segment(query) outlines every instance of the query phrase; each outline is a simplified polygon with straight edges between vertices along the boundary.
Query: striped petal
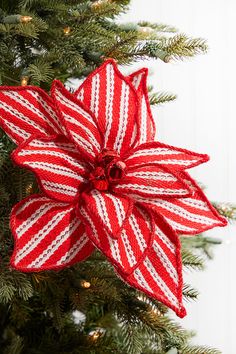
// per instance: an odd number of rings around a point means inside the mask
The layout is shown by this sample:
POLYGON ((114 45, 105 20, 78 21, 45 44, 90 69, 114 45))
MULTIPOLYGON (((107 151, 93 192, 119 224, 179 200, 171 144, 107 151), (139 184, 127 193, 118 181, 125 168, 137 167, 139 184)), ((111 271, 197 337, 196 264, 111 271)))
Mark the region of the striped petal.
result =
POLYGON ((82 260, 88 257, 94 249, 94 247, 88 238, 83 225, 76 214, 72 206, 64 203, 55 202, 44 196, 40 195, 33 195, 18 203, 12 210, 11 219, 11 227, 15 240, 15 247, 13 255, 11 259, 11 265, 17 269, 25 272, 64 268, 82 260))
POLYGON ((62 133, 62 130, 58 121, 58 118, 54 110, 51 98, 42 90, 40 88, 28 86, 24 87, 6 87, 2 86, 0 89, 0 125, 12 140, 17 144, 19 144, 23 142, 33 135, 48 136, 57 133, 62 133))
POLYGON ((128 197, 124 196, 118 196, 111 193, 100 192, 100 191, 95 189, 90 191, 82 193, 81 198, 83 206, 89 216, 93 221, 98 223, 102 229, 109 233, 113 238, 117 238, 120 234, 128 218, 132 211, 133 203, 128 197))
POLYGON ((80 101, 75 98, 63 85, 59 80, 55 80, 52 87, 52 96, 59 115, 70 137, 74 142, 85 158, 88 158, 92 161, 94 161, 96 156, 101 150, 102 139, 97 126, 91 112, 87 111, 80 101))
POLYGON ((156 130, 154 120, 152 114, 148 96, 147 84, 148 68, 144 68, 131 74, 129 78, 137 92, 140 103, 139 107, 140 111, 138 116, 139 118, 139 124, 140 134, 138 144, 142 144, 154 140, 156 130))
POLYGON ((187 184, 183 181, 176 175, 172 172, 165 168, 161 167, 157 165, 145 165, 147 166, 138 167, 132 170, 127 172, 125 177, 120 180, 120 182, 113 187, 113 191, 117 193, 130 195, 131 197, 138 196, 150 198, 165 197, 171 197, 175 198, 186 197, 191 195, 191 191, 187 184))
POLYGON ((80 211, 81 218, 86 226, 86 230, 90 239, 96 246, 99 249, 103 252, 115 267, 119 269, 122 273, 129 274, 134 270, 143 259, 148 251, 153 239, 153 232, 154 230, 152 216, 141 208, 135 207, 124 226, 118 238, 113 238, 107 231, 101 228, 97 218, 91 218, 84 206, 81 206, 80 211))
POLYGON ((127 150, 137 139, 137 134, 138 134, 136 117, 138 104, 138 100, 137 93, 130 80, 124 77, 119 71, 114 60, 109 59, 96 70, 92 72, 75 93, 75 96, 85 104, 94 113, 96 120, 101 132, 104 136, 104 143, 103 148, 114 150, 121 154, 127 150))
POLYGON ((33 171, 37 176, 42 190, 51 198, 66 202, 73 202, 79 191, 80 185, 84 182, 86 182, 85 175, 87 172, 87 168, 85 162, 81 162, 81 155, 73 143, 71 143, 65 136, 57 136, 55 137, 30 139, 27 141, 13 152, 12 157, 16 164, 23 167, 26 167, 33 171))
POLYGON ((197 234, 205 231, 217 226, 225 226, 228 222, 221 216, 218 213, 208 200, 201 189, 186 172, 181 172, 181 178, 187 182, 194 193, 188 198, 179 199, 175 198, 157 199, 156 200, 137 197, 136 201, 155 211, 164 217, 166 221, 170 224, 175 231, 181 234, 197 234))
POLYGON ((180 242, 177 235, 162 217, 155 217, 155 227, 154 238, 151 246, 143 259, 138 266, 134 269, 132 273, 128 275, 117 268, 118 273, 123 280, 130 285, 144 292, 144 293, 157 300, 174 310, 179 317, 183 317, 186 315, 186 311, 182 303, 182 265, 180 251, 180 242))
POLYGON ((158 164, 163 165, 167 167, 172 170, 176 171, 191 168, 205 162, 209 159, 207 155, 203 154, 194 153, 185 149, 178 148, 171 146, 158 142, 150 142, 141 145, 136 148, 132 151, 129 154, 126 158, 126 163, 128 168, 132 168, 137 166, 141 166, 149 163, 152 164, 158 164))

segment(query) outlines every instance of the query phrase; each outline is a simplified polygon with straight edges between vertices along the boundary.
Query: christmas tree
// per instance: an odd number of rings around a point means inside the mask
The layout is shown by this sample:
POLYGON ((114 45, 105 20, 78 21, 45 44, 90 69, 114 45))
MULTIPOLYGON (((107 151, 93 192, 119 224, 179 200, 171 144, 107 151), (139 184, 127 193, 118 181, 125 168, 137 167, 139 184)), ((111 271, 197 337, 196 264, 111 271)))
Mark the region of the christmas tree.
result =
MULTIPOLYGON (((169 312, 166 306, 123 282, 114 271, 113 267, 102 253, 96 251, 86 260, 59 271, 48 271, 33 273, 23 273, 12 268, 8 263, 12 254, 14 243, 9 226, 9 216, 13 205, 30 195, 39 192, 38 184, 33 174, 16 166, 10 158, 10 154, 15 148, 15 144, 1 131, 0 152, 0 221, 1 225, 0 238, 0 347, 3 354, 85 353, 170 354, 214 354, 220 351, 204 347, 191 346, 191 333, 182 328, 169 312)), ((35 85, 49 92, 53 79, 59 79, 69 87, 72 79, 83 79, 108 58, 114 58, 121 66, 151 58, 168 62, 189 57, 206 52, 207 46, 204 40, 197 38, 189 38, 170 26, 145 22, 129 24, 120 24, 117 20, 118 16, 128 10, 129 0, 66 1, 20 0, 10 2, 2 0, 0 4, 0 43, 1 49, 0 84, 6 86, 35 85)), ((207 258, 211 258, 211 247, 219 241, 200 234, 193 237, 181 237, 183 266, 192 269, 202 270, 207 258)), ((159 105, 175 99, 175 95, 163 92, 154 93, 150 86, 149 95, 151 105, 159 105)), ((214 205, 220 213, 229 219, 234 219, 234 207, 229 205, 214 205)), ((198 292, 189 285, 184 283, 183 296, 186 300, 197 299, 198 292)))

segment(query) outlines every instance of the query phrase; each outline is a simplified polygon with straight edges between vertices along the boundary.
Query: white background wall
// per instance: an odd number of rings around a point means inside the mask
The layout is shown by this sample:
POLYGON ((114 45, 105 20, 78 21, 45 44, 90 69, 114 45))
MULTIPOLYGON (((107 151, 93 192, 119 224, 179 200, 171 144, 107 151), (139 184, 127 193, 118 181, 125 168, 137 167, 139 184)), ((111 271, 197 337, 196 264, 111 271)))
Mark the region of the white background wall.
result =
MULTIPOLYGON (((149 20, 155 22, 160 22, 175 26, 188 35, 204 37, 208 40, 210 48, 209 54, 195 58, 189 61, 166 64, 161 61, 140 63, 138 67, 145 65, 152 69, 153 75, 150 80, 157 90, 167 90, 178 94, 178 100, 155 110, 155 114, 158 130, 158 140, 199 152, 208 153, 211 157, 211 161, 204 165, 193 169, 191 174, 207 186, 207 194, 211 200, 236 202, 236 86, 236 71, 235 44, 236 28, 235 24, 236 12, 236 0, 200 0, 196 1, 184 0, 133 0, 130 12, 121 19, 127 21, 149 20)), ((196 303, 187 304, 188 316, 182 320, 183 326, 197 331, 196 343, 214 346, 221 350, 223 354, 236 354, 235 340, 236 334, 236 230, 235 226, 231 226, 226 229, 219 229, 208 232, 209 235, 216 236, 223 240, 223 244, 215 249, 215 259, 208 263, 206 272, 185 274, 185 279, 200 290, 201 296, 196 303)))

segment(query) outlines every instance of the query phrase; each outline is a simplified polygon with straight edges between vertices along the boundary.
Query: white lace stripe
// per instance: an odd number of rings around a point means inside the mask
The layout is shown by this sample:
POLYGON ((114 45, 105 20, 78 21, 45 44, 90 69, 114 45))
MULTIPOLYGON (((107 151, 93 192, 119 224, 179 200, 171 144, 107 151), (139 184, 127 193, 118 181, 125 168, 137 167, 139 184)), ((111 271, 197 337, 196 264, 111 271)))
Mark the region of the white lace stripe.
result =
POLYGON ((66 176, 64 177, 69 177, 82 182, 84 180, 83 177, 82 177, 72 170, 63 166, 51 163, 36 162, 30 161, 24 161, 24 165, 27 165, 33 168, 49 172, 59 175, 66 176))
POLYGON ((82 88, 79 93, 78 92, 77 99, 78 99, 83 102, 84 100, 84 88, 82 88))
POLYGON ((198 200, 191 198, 185 198, 181 200, 181 202, 187 205, 196 209, 207 211, 209 211, 209 208, 206 202, 199 200, 198 200))
POLYGON ((132 83, 136 90, 137 89, 138 89, 139 86, 143 75, 141 72, 139 75, 133 77, 132 83))
POLYGON ((128 184, 119 184, 118 187, 120 189, 130 189, 134 191, 143 191, 152 194, 152 193, 156 193, 166 195, 171 195, 175 194, 180 195, 185 195, 189 192, 187 190, 183 189, 178 189, 160 188, 152 186, 135 184, 130 183, 128 184))
POLYGON ((64 263, 68 263, 72 261, 75 257, 83 248, 88 242, 90 242, 85 232, 80 239, 76 241, 76 243, 71 247, 69 251, 65 253, 65 255, 61 257, 61 258, 57 263, 57 265, 60 265, 64 263))
POLYGON ((61 152, 60 150, 60 152, 48 150, 23 150, 18 153, 18 156, 24 156, 39 155, 52 156, 63 159, 69 163, 73 166, 78 168, 81 170, 85 171, 85 169, 83 165, 77 162, 77 159, 70 156, 61 152))
POLYGON ((128 121, 129 98, 129 94, 130 90, 128 85, 124 82, 122 82, 122 87, 120 105, 120 110, 119 123, 117 135, 114 145, 114 149, 119 152, 120 152, 126 134, 128 121))
POLYGON ((113 239, 106 233, 111 251, 112 256, 122 267, 123 265, 121 258, 118 242, 117 240, 113 239))
MULTIPOLYGON (((16 118, 19 119, 19 123, 20 125, 21 121, 26 123, 32 127, 39 131, 45 135, 47 135, 47 131, 42 127, 38 124, 37 124, 31 119, 30 119, 17 110, 12 107, 8 105, 4 102, 0 102, 0 108, 2 108, 7 112, 12 115, 16 118)), ((3 94, 3 91, 2 92, 3 94)))
POLYGON ((57 96, 58 101, 63 105, 67 107, 73 111, 80 114, 81 115, 86 119, 97 129, 95 122, 94 122, 89 113, 88 113, 78 105, 72 101, 68 99, 64 96, 63 96, 59 90, 56 90, 57 96))
POLYGON ((66 215, 73 209, 71 208, 64 211, 55 215, 45 224, 43 228, 39 230, 39 232, 34 235, 25 245, 25 246, 20 249, 16 257, 15 261, 16 265, 18 263, 36 248, 39 243, 52 231, 65 216, 66 215))
MULTIPOLYGON (((36 223, 37 223, 40 218, 44 215, 51 209, 56 206, 58 205, 53 203, 48 204, 44 203, 46 204, 41 205, 30 217, 17 227, 16 232, 18 238, 20 238, 36 223)), ((27 206, 31 205, 30 204, 29 202, 27 206)))
MULTIPOLYGON (((25 98, 17 93, 18 92, 11 91, 4 93, 13 100, 22 106, 26 108, 35 115, 37 115, 43 122, 47 121, 46 122, 52 129, 58 133, 60 132, 55 124, 52 124, 52 122, 33 104, 25 98)), ((37 101, 39 97, 39 95, 38 94, 37 101)))
POLYGON ((152 277, 154 281, 158 284, 158 286, 169 300, 172 303, 177 307, 179 306, 178 300, 174 294, 172 292, 164 281, 157 272, 152 263, 148 257, 146 257, 144 263, 146 267, 146 268, 152 277))
POLYGON ((113 67, 110 63, 106 68, 106 122, 105 131, 104 142, 104 146, 106 146, 109 138, 113 120, 113 110, 114 90, 114 69, 113 67))
POLYGON ((151 293, 153 293, 153 291, 150 287, 149 285, 145 279, 141 271, 139 270, 141 269, 136 268, 134 272, 134 277, 140 286, 142 287, 151 293))
MULTIPOLYGON (((26 140, 30 137, 30 133, 28 133, 23 129, 17 125, 10 122, 5 119, 2 118, 2 119, 7 126, 8 127, 11 129, 11 133, 12 132, 19 136, 25 140, 26 140)), ((18 143, 18 142, 11 134, 11 138, 17 145, 18 143)))
POLYGON ((91 130, 89 129, 83 124, 79 121, 72 117, 66 114, 64 114, 64 116, 68 122, 69 122, 77 126, 78 127, 82 128, 82 130, 86 132, 87 135, 90 142, 91 143, 96 147, 99 152, 100 148, 100 144, 97 141, 91 130))
POLYGON ((64 133, 65 131, 65 129, 61 124, 56 113, 48 103, 43 99, 39 93, 31 90, 27 91, 27 93, 31 95, 39 102, 46 112, 50 115, 57 127, 57 132, 59 132, 62 130, 64 133))
POLYGON ((111 228, 110 220, 108 215, 106 206, 105 201, 101 194, 96 190, 95 190, 91 192, 91 195, 95 201, 98 213, 98 214, 104 222, 107 227, 108 227, 111 232, 112 230, 112 226, 111 228))
POLYGON ((176 230, 188 232, 192 232, 196 230, 195 228, 189 227, 186 226, 170 219, 167 217, 165 217, 165 220, 176 230))
POLYGON ((140 143, 145 143, 147 140, 147 106, 145 97, 143 94, 141 102, 141 132, 140 143))
POLYGON ((161 148, 155 148, 140 150, 138 150, 135 152, 130 156, 126 160, 131 159, 135 157, 148 156, 166 155, 177 155, 182 154, 182 152, 174 150, 170 150, 170 148, 165 148, 159 147, 161 148))
POLYGON ((155 233, 174 255, 176 254, 175 246, 174 245, 166 235, 156 226, 155 229, 155 233))
POLYGON ((172 263, 169 259, 168 257, 160 246, 156 240, 154 240, 153 247, 154 251, 156 252, 157 256, 160 260, 163 266, 166 270, 167 272, 175 283, 177 286, 178 284, 178 276, 177 272, 172 263))
POLYGON ((99 105, 99 98, 100 80, 100 76, 98 72, 92 79, 91 99, 90 108, 91 110, 94 114, 96 118, 98 117, 99 105))
POLYGON ((71 186, 63 184, 51 182, 46 180, 41 180, 42 185, 43 185, 46 190, 62 194, 67 195, 74 197, 77 193, 79 191, 75 188, 71 186))
POLYGON ((77 150, 73 143, 62 143, 50 141, 46 142, 38 140, 34 140, 29 143, 29 146, 38 147, 49 148, 62 149, 66 151, 74 152, 75 153, 79 153, 78 148, 77 150))
POLYGON ((85 217, 89 224, 92 230, 93 234, 93 235, 99 244, 100 242, 97 230, 91 218, 87 212, 84 208, 85 207, 81 207, 80 210, 81 214, 85 217))
POLYGON ((147 171, 137 171, 135 172, 128 172, 127 175, 129 177, 143 178, 147 179, 165 181, 177 181, 177 178, 174 176, 168 173, 161 172, 147 171))
POLYGON ((197 224, 211 225, 216 223, 216 220, 213 219, 209 217, 203 215, 199 215, 195 213, 192 213, 181 207, 165 200, 157 199, 153 202, 156 206, 159 206, 183 218, 192 222, 199 223, 197 224))
POLYGON ((200 160, 198 159, 182 160, 168 159, 166 160, 156 160, 151 162, 154 163, 165 164, 172 165, 189 166, 193 164, 198 162, 200 160))
MULTIPOLYGON (((16 215, 18 215, 22 212, 30 205, 36 202, 40 202, 43 201, 47 202, 48 200, 48 198, 46 197, 39 197, 36 199, 29 199, 16 210, 16 215)), ((53 203, 53 206, 57 205, 61 206, 65 204, 60 204, 56 203, 58 204, 53 203)), ((52 205, 51 202, 50 204, 52 205)))
POLYGON ((123 230, 120 236, 123 243, 127 258, 130 266, 133 267, 137 262, 137 260, 136 259, 130 243, 129 240, 129 239, 125 230, 123 230))
POLYGON ((121 227, 125 218, 125 211, 123 206, 119 198, 114 197, 112 194, 107 194, 108 199, 112 200, 113 203, 115 208, 119 226, 121 227))
POLYGON ((142 251, 143 253, 147 246, 146 242, 143 236, 137 221, 135 216, 132 213, 129 219, 129 223, 135 235, 141 251, 142 251))
POLYGON ((32 263, 28 265, 28 268, 36 267, 37 268, 41 267, 57 250, 74 232, 78 227, 80 225, 80 221, 76 218, 71 221, 69 225, 64 228, 59 234, 51 243, 32 263))
POLYGON ((73 137, 75 141, 82 149, 82 150, 86 150, 86 152, 87 152, 93 157, 97 156, 96 155, 94 151, 93 152, 93 147, 87 140, 83 138, 78 134, 74 133, 76 132, 71 132, 73 137))

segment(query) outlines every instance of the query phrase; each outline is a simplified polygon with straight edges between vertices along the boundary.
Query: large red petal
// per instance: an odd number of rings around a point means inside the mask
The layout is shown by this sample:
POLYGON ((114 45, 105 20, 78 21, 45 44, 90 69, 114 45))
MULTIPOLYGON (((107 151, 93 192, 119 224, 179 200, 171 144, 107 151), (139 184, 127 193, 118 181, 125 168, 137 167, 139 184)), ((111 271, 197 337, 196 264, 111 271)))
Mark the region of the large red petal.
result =
POLYGON ((42 195, 33 195, 18 203, 13 209, 11 215, 11 227, 15 240, 15 248, 11 260, 12 267, 24 272, 39 271, 53 269, 60 269, 83 260, 89 256, 94 249, 94 247, 88 238, 82 223, 78 218, 73 207, 67 204, 53 201, 42 195))
POLYGON ((224 226, 228 223, 225 218, 221 216, 211 204, 201 189, 191 177, 185 172, 181 172, 181 178, 187 182, 192 190, 193 193, 191 197, 180 199, 175 198, 155 199, 157 200, 137 197, 136 201, 145 206, 154 210, 159 214, 162 215, 175 231, 181 234, 197 234, 208 230, 217 226, 224 226))
POLYGON ((73 202, 78 195, 81 184, 86 182, 85 176, 88 171, 85 162, 81 161, 81 155, 74 144, 65 137, 63 136, 54 136, 46 138, 36 138, 27 140, 26 142, 15 150, 12 155, 13 160, 21 167, 25 167, 33 171, 37 175, 39 183, 44 192, 51 198, 66 202, 73 202))
POLYGON ((40 88, 28 86, 24 87, 8 87, 2 86, 0 89, 0 124, 12 140, 17 144, 19 144, 26 140, 30 137, 36 135, 46 136, 58 133, 62 133, 62 129, 55 111, 51 98, 42 90, 40 88))
POLYGON ((127 194, 132 198, 138 196, 150 198, 166 197, 173 198, 181 198, 190 196, 192 193, 187 183, 180 179, 178 175, 175 174, 170 170, 162 166, 154 165, 143 165, 145 166, 137 167, 127 172, 124 178, 121 179, 119 183, 118 183, 113 186, 113 191, 120 194, 127 194))
POLYGON ((114 150, 122 155, 138 138, 137 117, 139 103, 137 93, 133 86, 128 78, 124 77, 118 69, 114 60, 109 59, 96 70, 91 73, 75 93, 75 97, 81 100, 94 114, 101 132, 104 136, 104 143, 103 147, 109 149, 114 150))
POLYGON ((64 124, 69 136, 76 145, 81 152, 84 157, 94 161, 96 157, 101 150, 102 143, 102 139, 96 123, 92 113, 87 110, 86 109, 79 100, 66 89, 60 81, 55 80, 52 87, 52 96, 53 98, 62 122, 64 124))
POLYGON ((106 255, 113 265, 117 267, 122 272, 126 274, 132 273, 133 271, 144 258, 153 241, 154 227, 153 222, 152 213, 145 212, 141 207, 135 207, 124 226, 119 236, 115 238, 110 235, 104 228, 102 229, 97 219, 90 217, 83 205, 82 205, 79 211, 78 211, 84 221, 89 238, 96 246, 99 249, 106 255))
POLYGON ((140 103, 139 107, 140 111, 138 116, 139 122, 139 126, 140 132, 138 144, 146 143, 146 142, 154 140, 156 131, 155 126, 154 120, 152 114, 148 96, 147 84, 148 68, 143 68, 131 74, 129 77, 134 87, 137 91, 138 96, 140 103))
POLYGON ((186 315, 186 311, 182 303, 182 264, 180 250, 180 242, 178 237, 171 227, 168 225, 162 217, 155 217, 155 229, 153 242, 144 258, 132 273, 128 275, 116 268, 121 278, 130 285, 142 291, 149 296, 161 302, 170 308, 174 310, 179 317, 183 317, 186 315))
POLYGON ((207 161, 208 161, 209 157, 205 154, 201 154, 189 151, 185 149, 178 148, 171 146, 158 142, 150 142, 141 145, 132 150, 126 158, 126 163, 129 169, 137 166, 141 166, 149 163, 152 164, 158 164, 163 165, 172 170, 177 171, 190 168, 198 165, 207 161))
POLYGON ((130 215, 132 211, 133 206, 133 202, 128 197, 124 196, 118 196, 109 192, 101 192, 95 189, 90 191, 82 193, 81 198, 82 204, 91 219, 95 222, 99 223, 101 228, 107 231, 113 238, 117 238, 120 234, 130 215))

